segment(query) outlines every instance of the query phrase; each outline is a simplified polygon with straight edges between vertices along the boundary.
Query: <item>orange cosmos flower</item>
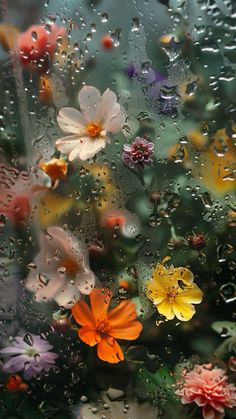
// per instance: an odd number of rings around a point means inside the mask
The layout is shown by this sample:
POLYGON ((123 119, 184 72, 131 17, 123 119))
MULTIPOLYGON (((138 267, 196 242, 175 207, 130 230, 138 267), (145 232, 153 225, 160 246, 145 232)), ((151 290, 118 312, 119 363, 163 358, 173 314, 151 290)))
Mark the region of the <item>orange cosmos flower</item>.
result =
POLYGON ((55 184, 57 180, 64 180, 66 177, 68 166, 65 160, 53 158, 48 163, 42 162, 38 166, 51 178, 53 186, 55 184))
POLYGON ((117 363, 124 360, 124 355, 122 350, 116 339, 133 340, 137 339, 139 336, 143 327, 141 323, 135 319, 137 318, 135 305, 133 302, 126 300, 122 300, 115 308, 108 312, 108 309, 112 296, 111 290, 102 288, 104 289, 93 289, 89 296, 90 300, 91 308, 83 301, 80 301, 72 307, 72 313, 77 323, 83 327, 79 329, 78 334, 81 340, 90 346, 94 346, 97 345, 97 354, 100 359, 110 363, 117 363))
POLYGON ((22 378, 18 375, 17 374, 13 374, 8 377, 8 380, 6 386, 7 390, 10 392, 26 391, 28 389, 28 385, 27 384, 23 382, 22 378))

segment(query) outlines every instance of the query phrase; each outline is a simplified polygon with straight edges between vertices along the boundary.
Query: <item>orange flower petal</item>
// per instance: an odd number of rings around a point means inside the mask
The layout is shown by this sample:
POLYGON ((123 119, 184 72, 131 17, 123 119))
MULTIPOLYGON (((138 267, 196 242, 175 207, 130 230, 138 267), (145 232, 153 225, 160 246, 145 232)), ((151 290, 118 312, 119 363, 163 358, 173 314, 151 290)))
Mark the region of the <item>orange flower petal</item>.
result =
POLYGON ((102 360, 114 364, 112 363, 117 363, 124 360, 124 355, 122 350, 120 346, 116 340, 112 338, 107 336, 107 337, 102 338, 101 342, 98 343, 97 348, 97 353, 98 357, 102 360))
POLYGON ((98 334, 96 330, 94 327, 88 326, 83 326, 78 332, 78 334, 81 340, 90 346, 94 346, 100 342, 101 341, 101 337, 99 333, 98 334))
POLYGON ((98 319, 104 318, 107 316, 107 312, 110 302, 112 295, 111 291, 109 289, 103 288, 99 288, 101 289, 94 288, 90 294, 89 296, 90 298, 91 306, 93 314, 95 320, 98 319))
POLYGON ((134 321, 130 322, 124 323, 123 328, 122 326, 118 327, 111 327, 110 331, 109 332, 110 336, 111 336, 118 339, 130 340, 134 340, 138 338, 143 328, 141 322, 137 321, 134 321))
POLYGON ((124 300, 119 303, 119 305, 109 312, 108 315, 109 322, 113 328, 116 327, 126 327, 127 323, 131 321, 136 319, 137 316, 136 311, 136 307, 134 303, 130 301, 126 300, 124 300))
POLYGON ((82 326, 94 326, 94 320, 91 309, 89 307, 84 301, 80 301, 74 305, 71 310, 73 315, 73 316, 78 324, 82 326))

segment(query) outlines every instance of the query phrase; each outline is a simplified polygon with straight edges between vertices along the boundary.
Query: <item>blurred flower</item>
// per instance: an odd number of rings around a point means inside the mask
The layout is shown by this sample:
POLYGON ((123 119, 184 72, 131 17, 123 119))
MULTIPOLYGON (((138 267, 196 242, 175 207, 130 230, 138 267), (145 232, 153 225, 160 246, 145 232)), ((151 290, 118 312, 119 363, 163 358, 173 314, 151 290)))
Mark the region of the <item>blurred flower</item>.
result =
POLYGON ((175 316, 182 321, 187 321, 191 319, 195 313, 195 307, 191 304, 199 304, 202 300, 202 292, 197 285, 193 283, 194 276, 189 269, 180 267, 176 268, 173 267, 167 268, 163 265, 170 258, 168 257, 163 260, 162 264, 158 264, 153 272, 153 278, 147 284, 147 295, 156 307, 159 313, 166 317, 168 320, 172 320, 175 316))
MULTIPOLYGON (((236 167, 235 163, 236 157, 236 148, 234 142, 234 133, 229 134, 226 129, 220 129, 211 138, 212 142, 202 154, 198 164, 194 164, 192 171, 195 177, 201 181, 210 191, 219 194, 223 194, 236 189, 236 185, 235 173, 236 167)), ((236 130, 234 126, 232 130, 236 130)))
POLYGON ((54 100, 53 95, 53 85, 51 79, 48 75, 41 75, 39 79, 39 102, 45 105, 50 106, 52 105, 54 100))
POLYGON ((35 258, 31 267, 31 271, 26 280, 26 288, 35 293, 35 300, 40 301, 55 300, 61 306, 68 308, 74 305, 80 298, 81 294, 89 294, 94 286, 95 281, 95 277, 88 264, 87 257, 87 252, 71 233, 65 231, 59 227, 49 227, 46 234, 40 233, 40 251, 35 258))
POLYGON ((57 222, 60 218, 71 210, 75 203, 75 199, 72 197, 64 197, 58 194, 50 192, 43 195, 39 201, 39 203, 37 206, 37 210, 36 217, 37 221, 42 228, 47 228, 57 222))
POLYGON ((3 215, 9 218, 11 221, 17 225, 20 225, 26 221, 29 217, 31 213, 31 201, 36 194, 41 192, 45 190, 45 187, 39 184, 32 184, 30 176, 26 171, 20 171, 17 169, 0 163, 0 215, 3 215))
POLYGON ((15 26, 9 23, 4 23, 0 24, 0 43, 3 49, 7 51, 13 49, 16 41, 16 39, 20 32, 18 28, 15 26))
POLYGON ((19 56, 22 64, 29 67, 31 71, 36 71, 43 72, 47 71, 50 64, 50 59, 52 59, 57 45, 57 41, 59 37, 63 37, 65 34, 65 29, 54 24, 47 24, 45 25, 34 25, 30 26, 27 30, 19 35, 16 40, 16 47, 19 52, 19 56))
POLYGON ((194 235, 189 235, 187 238, 187 242, 190 248, 194 249, 195 250, 200 250, 206 246, 206 239, 204 235, 200 234, 192 234, 194 235))
POLYGON ((124 164, 131 168, 138 168, 142 169, 146 166, 150 166, 153 162, 152 158, 151 158, 154 152, 154 145, 153 143, 148 141, 144 138, 136 137, 132 144, 125 144, 123 147, 123 152, 122 157, 124 164))
POLYGON ((55 360, 59 355, 53 352, 50 352, 53 347, 48 342, 37 335, 31 335, 27 334, 24 338, 20 337, 16 337, 14 342, 12 346, 0 350, 0 354, 11 356, 10 360, 5 363, 2 368, 2 372, 13 373, 20 371, 24 371, 23 375, 25 379, 29 379, 38 375, 41 375, 44 371, 48 371, 55 365, 55 360))
POLYGON ((60 159, 52 158, 48 163, 42 162, 40 162, 39 167, 51 178, 52 182, 52 186, 56 186, 55 185, 58 180, 64 180, 66 177, 68 166, 65 160, 64 159, 60 159))
POLYGON ((140 226, 138 218, 135 214, 131 214, 128 210, 116 210, 108 209, 102 214, 101 219, 101 225, 106 228, 112 230, 117 229, 123 236, 128 238, 132 238, 138 235, 140 228, 140 226))
POLYGON ((18 375, 17 374, 13 374, 8 377, 8 381, 7 382, 6 387, 9 392, 13 392, 24 391, 28 389, 28 385, 27 384, 23 382, 22 378, 18 375))
POLYGON ((231 408, 236 407, 236 387, 232 384, 228 384, 228 378, 225 374, 225 371, 217 367, 213 368, 212 364, 205 364, 201 365, 195 365, 191 372, 183 371, 183 381, 178 383, 180 388, 175 393, 179 396, 181 396, 181 400, 183 404, 193 403, 193 402, 197 404, 197 406, 202 407, 202 414, 204 419, 221 419, 225 416, 224 411, 225 408, 231 408))
POLYGON ((84 86, 79 93, 79 100, 81 112, 73 108, 67 107, 63 108, 59 113, 57 120, 61 130, 72 135, 56 140, 57 149, 63 153, 68 155, 70 161, 78 158, 83 161, 94 157, 98 152, 104 148, 109 140, 107 134, 110 132, 114 134, 121 130, 124 119, 124 115, 120 105, 117 102, 117 96, 109 88, 101 95, 98 89, 92 86, 84 86))
POLYGON ((114 45, 114 43, 112 37, 108 34, 104 35, 101 39, 101 45, 102 45, 104 49, 112 49, 114 45))
POLYGON ((134 303, 127 300, 123 300, 112 310, 108 313, 108 309, 112 295, 112 293, 107 289, 94 289, 90 294, 90 298, 91 310, 89 307, 84 301, 79 301, 72 309, 72 313, 77 323, 83 327, 77 332, 81 340, 90 346, 94 346, 97 345, 97 355, 102 360, 111 363, 117 363, 124 360, 124 355, 121 348, 116 339, 134 340, 138 338, 142 329, 142 324, 136 320, 136 307, 134 303))

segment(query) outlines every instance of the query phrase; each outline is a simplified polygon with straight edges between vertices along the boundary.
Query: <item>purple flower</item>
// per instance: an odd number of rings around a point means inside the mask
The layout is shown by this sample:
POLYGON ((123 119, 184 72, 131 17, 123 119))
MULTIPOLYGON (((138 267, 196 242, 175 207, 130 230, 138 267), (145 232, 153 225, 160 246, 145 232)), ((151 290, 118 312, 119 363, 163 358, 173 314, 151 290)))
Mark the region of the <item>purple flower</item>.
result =
POLYGON ((132 144, 125 144, 123 147, 123 152, 122 157, 124 164, 131 168, 138 168, 142 169, 146 166, 150 166, 151 165, 153 161, 151 158, 154 152, 154 143, 150 142, 143 138, 137 137, 136 137, 132 144))
POLYGON ((12 346, 6 347, 0 351, 0 354, 8 355, 12 357, 3 365, 2 370, 4 372, 11 373, 15 373, 22 370, 25 372, 23 374, 25 379, 29 379, 38 375, 40 375, 45 371, 49 371, 53 367, 55 363, 55 359, 60 355, 49 351, 54 347, 48 343, 48 342, 37 335, 26 334, 24 338, 20 337, 16 337, 14 342, 12 346))

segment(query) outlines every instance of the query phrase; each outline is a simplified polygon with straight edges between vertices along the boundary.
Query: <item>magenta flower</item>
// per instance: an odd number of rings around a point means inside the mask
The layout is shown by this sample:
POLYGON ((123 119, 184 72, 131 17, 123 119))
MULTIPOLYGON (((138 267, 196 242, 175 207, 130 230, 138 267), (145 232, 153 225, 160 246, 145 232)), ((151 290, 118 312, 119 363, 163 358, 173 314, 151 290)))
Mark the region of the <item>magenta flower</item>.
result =
POLYGON ((150 166, 153 162, 152 158, 151 158, 154 152, 154 145, 153 143, 148 141, 144 138, 136 137, 132 144, 126 144, 123 146, 123 150, 122 159, 124 163, 124 164, 133 169, 134 168, 142 169, 146 166, 150 166))
POLYGON ((36 335, 26 334, 24 338, 20 337, 16 337, 14 342, 11 346, 3 348, 0 353, 11 357, 2 367, 2 372, 11 373, 15 373, 23 370, 23 375, 25 379, 29 379, 37 376, 42 374, 43 372, 48 371, 53 367, 55 363, 55 359, 60 355, 49 351, 54 347, 48 343, 49 342, 36 335))
POLYGON ((236 387, 232 384, 228 383, 228 378, 225 374, 225 371, 216 367, 215 368, 210 364, 205 364, 201 365, 196 365, 191 372, 183 371, 183 381, 179 382, 179 388, 175 393, 181 397, 182 404, 195 403, 200 407, 202 407, 202 414, 204 419, 221 419, 225 416, 224 411, 225 408, 232 408, 236 406, 236 387))

